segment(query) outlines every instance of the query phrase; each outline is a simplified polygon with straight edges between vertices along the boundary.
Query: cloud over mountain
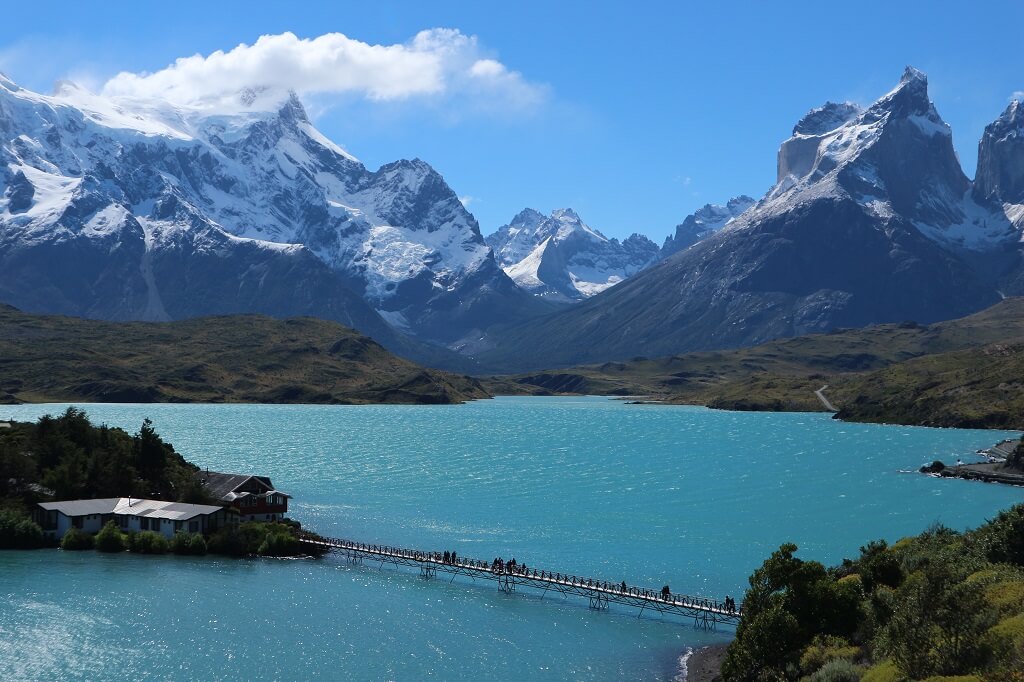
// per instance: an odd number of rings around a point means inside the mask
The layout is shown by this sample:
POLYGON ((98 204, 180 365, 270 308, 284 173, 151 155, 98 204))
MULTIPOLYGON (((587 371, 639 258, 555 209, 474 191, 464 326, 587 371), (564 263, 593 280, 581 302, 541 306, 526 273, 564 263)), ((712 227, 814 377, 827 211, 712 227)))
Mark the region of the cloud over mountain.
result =
POLYGON ((243 43, 229 50, 180 58, 165 68, 152 73, 121 72, 106 82, 101 91, 106 96, 157 97, 178 104, 213 109, 235 109, 238 105, 240 92, 247 93, 245 106, 276 105, 284 92, 295 91, 302 95, 331 95, 352 96, 378 102, 426 99, 467 98, 520 110, 530 110, 542 103, 548 93, 545 85, 533 83, 495 59, 482 48, 476 36, 467 35, 456 29, 435 28, 421 31, 406 43, 387 45, 371 44, 347 37, 341 33, 327 33, 314 38, 300 38, 290 32, 262 36, 251 45, 243 43))

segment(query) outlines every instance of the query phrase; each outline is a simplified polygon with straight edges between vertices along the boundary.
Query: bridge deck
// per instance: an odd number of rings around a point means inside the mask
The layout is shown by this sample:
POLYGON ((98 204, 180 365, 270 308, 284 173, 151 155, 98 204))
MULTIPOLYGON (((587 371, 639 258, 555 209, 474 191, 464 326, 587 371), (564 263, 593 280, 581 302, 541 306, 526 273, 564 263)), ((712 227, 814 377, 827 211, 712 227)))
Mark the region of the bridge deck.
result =
POLYGON ((628 586, 623 591, 621 584, 584 578, 532 568, 525 571, 521 565, 512 569, 506 564, 501 571, 488 562, 459 557, 452 561, 444 561, 441 553, 367 544, 332 538, 304 538, 300 541, 311 550, 340 552, 356 563, 368 559, 417 568, 424 577, 435 577, 438 571, 452 575, 452 580, 459 575, 496 581, 503 592, 512 593, 519 586, 589 598, 591 609, 607 609, 612 602, 638 608, 641 614, 647 610, 694 619, 694 626, 712 629, 719 623, 735 625, 739 620, 742 608, 730 609, 721 602, 711 599, 679 594, 662 595, 662 591, 628 586))

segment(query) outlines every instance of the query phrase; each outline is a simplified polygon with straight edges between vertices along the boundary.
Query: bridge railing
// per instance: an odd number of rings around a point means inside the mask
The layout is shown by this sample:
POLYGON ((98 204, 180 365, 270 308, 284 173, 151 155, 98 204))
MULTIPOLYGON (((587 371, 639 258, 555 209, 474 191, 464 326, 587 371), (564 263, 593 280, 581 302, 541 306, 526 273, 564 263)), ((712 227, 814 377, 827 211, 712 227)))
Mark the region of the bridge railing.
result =
POLYGON ((444 560, 444 553, 359 542, 336 538, 322 538, 302 537, 301 541, 316 546, 347 551, 434 566, 440 568, 450 567, 493 576, 510 576, 539 583, 577 588, 587 592, 632 598, 650 603, 703 611, 738 619, 742 613, 742 604, 728 607, 724 601, 704 597, 667 592, 662 589, 654 589, 628 585, 623 583, 554 572, 506 562, 499 564, 482 560, 458 556, 444 560))

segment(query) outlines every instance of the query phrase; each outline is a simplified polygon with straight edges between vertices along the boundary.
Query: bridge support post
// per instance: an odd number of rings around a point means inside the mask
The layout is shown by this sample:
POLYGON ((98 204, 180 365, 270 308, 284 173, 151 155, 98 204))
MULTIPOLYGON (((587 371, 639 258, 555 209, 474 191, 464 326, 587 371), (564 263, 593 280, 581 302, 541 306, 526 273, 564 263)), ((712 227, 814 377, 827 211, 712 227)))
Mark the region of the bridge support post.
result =
POLYGON ((515 591, 515 584, 514 580, 511 576, 503 575, 498 577, 498 586, 501 591, 510 594, 515 591))
POLYGON ((422 578, 427 579, 432 578, 436 576, 436 567, 432 566, 420 566, 420 573, 422 578))
POLYGON ((606 595, 597 594, 599 595, 593 595, 589 597, 590 605, 590 609, 601 610, 609 610, 609 601, 606 595))

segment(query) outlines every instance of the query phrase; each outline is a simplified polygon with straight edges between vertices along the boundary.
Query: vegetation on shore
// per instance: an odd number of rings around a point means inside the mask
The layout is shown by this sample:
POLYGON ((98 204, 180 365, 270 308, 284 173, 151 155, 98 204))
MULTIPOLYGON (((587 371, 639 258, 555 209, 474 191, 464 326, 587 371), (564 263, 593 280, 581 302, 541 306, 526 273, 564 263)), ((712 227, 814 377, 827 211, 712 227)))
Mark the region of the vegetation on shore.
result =
MULTIPOLYGON (((203 489, 197 475, 199 468, 186 460, 156 433, 150 421, 145 419, 136 435, 129 434, 121 429, 92 425, 84 411, 69 407, 60 417, 44 416, 34 423, 15 422, 0 431, 0 549, 29 549, 44 546, 42 529, 28 515, 35 503, 51 500, 102 498, 131 496, 203 504, 216 504, 203 489)), ((248 522, 220 529, 208 537, 179 531, 171 540, 151 531, 125 532, 111 522, 94 535, 72 528, 64 535, 59 546, 66 550, 95 549, 106 552, 128 551, 146 554, 206 554, 288 556, 300 553, 298 522, 286 519, 274 523, 248 522)))
POLYGON ((1021 682, 1024 674, 1024 504, 1004 512, 977 529, 962 534, 939 525, 891 546, 879 540, 861 547, 858 557, 831 568, 795 557, 796 545, 782 545, 750 578, 736 639, 730 645, 721 671, 725 681, 806 680, 813 682, 901 682, 907 680, 938 680, 956 677, 962 681, 1021 682))
POLYGON ((985 428, 1024 429, 1024 298, 1009 298, 988 309, 965 318, 925 326, 914 323, 891 324, 778 340, 750 348, 693 353, 657 359, 640 358, 561 370, 487 379, 484 384, 494 394, 577 394, 638 395, 669 403, 702 405, 723 409, 771 411, 821 411, 825 409, 814 392, 828 384, 827 396, 839 409, 839 418, 854 421, 985 428))
POLYGON ((186 460, 158 435, 148 419, 143 421, 137 433, 130 434, 121 429, 93 425, 84 411, 71 406, 59 417, 45 415, 33 423, 15 422, 0 431, 0 509, 26 513, 36 502, 49 500, 80 499, 131 496, 196 503, 211 503, 196 475, 200 468, 186 460))
POLYGON ((351 404, 384 403, 448 404, 490 397, 477 380, 464 376, 428 369, 393 355, 371 339, 337 323, 309 318, 277 319, 256 315, 235 315, 159 323, 102 321, 24 313, 0 304, 0 402, 218 402, 351 404))

